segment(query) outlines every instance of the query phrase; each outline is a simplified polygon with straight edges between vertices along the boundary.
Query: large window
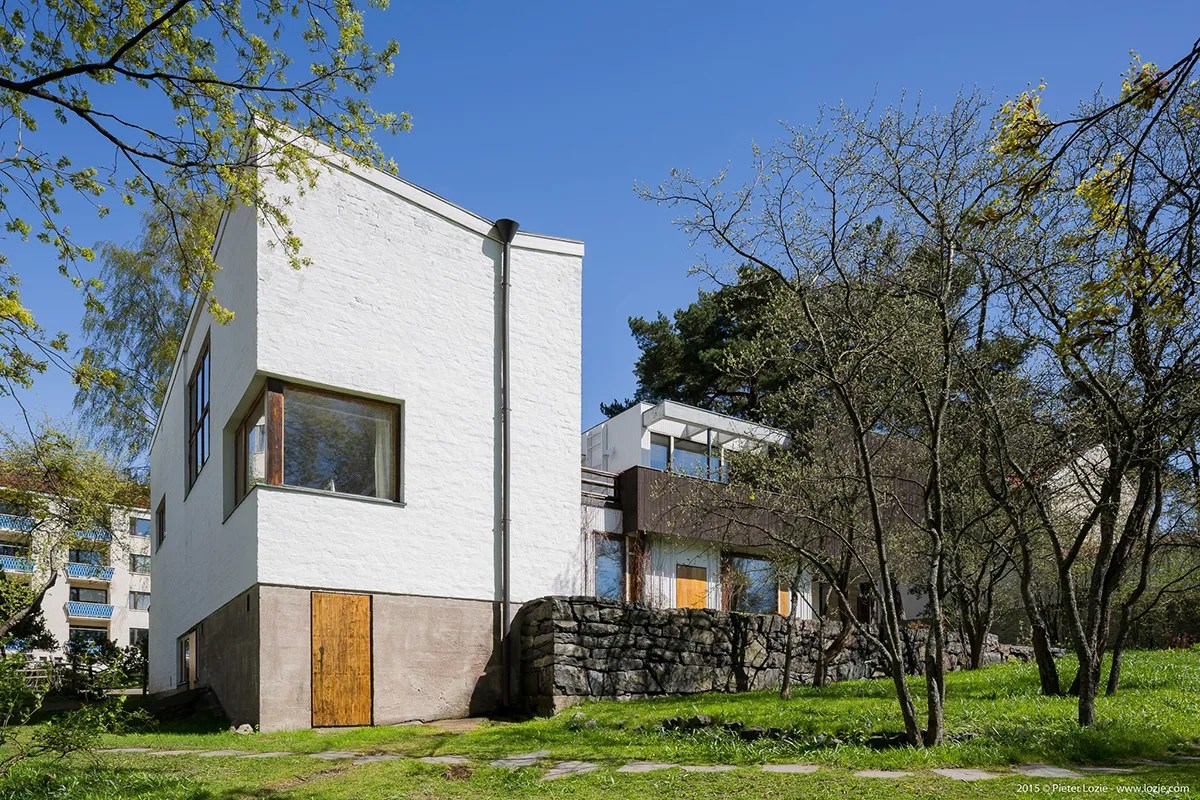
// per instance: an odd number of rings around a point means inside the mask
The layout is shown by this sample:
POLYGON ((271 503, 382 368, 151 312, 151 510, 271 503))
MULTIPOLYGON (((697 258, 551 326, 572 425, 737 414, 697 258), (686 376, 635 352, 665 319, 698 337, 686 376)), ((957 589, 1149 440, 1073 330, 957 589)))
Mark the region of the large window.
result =
POLYGON ((140 537, 149 537, 151 530, 151 523, 149 519, 137 517, 133 517, 130 521, 130 535, 140 537))
POLYGON ((145 628, 129 628, 129 646, 140 647, 143 651, 148 649, 149 629, 145 628))
POLYGON ((69 641, 70 649, 86 651, 92 649, 101 642, 108 638, 108 630, 104 628, 99 628, 79 626, 69 626, 69 641))
POLYGON ((128 608, 135 610, 149 610, 150 606, 150 600, 151 596, 149 592, 130 591, 129 594, 128 608))
POLYGON ((777 573, 774 564, 766 559, 743 555, 730 554, 725 557, 723 573, 723 593, 726 599, 727 610, 748 613, 774 613, 779 611, 779 590, 777 573))
POLYGON ((625 600, 626 566, 625 537, 599 533, 595 537, 595 595, 600 598, 619 600, 625 600))
POLYGON ((26 545, 7 543, 0 543, 0 556, 28 557, 30 548, 26 545))
POLYGON ((149 574, 151 571, 151 556, 142 554, 131 554, 131 571, 135 573, 144 574, 149 574))
POLYGON ((391 500, 399 499, 399 452, 400 408, 395 405, 293 386, 269 385, 262 400, 256 401, 236 432, 236 483, 239 500, 258 483, 291 486, 391 500))
POLYGON ((688 476, 723 481, 727 479, 726 467, 721 448, 716 446, 709 448, 707 442, 699 442, 652 432, 648 466, 654 469, 674 472, 688 476))
POLYGON ((671 438, 664 435, 651 433, 650 461, 649 466, 654 469, 665 471, 670 467, 670 454, 671 438))
POLYGON ((72 563, 85 564, 97 567, 102 567, 107 565, 107 554, 99 550, 85 549, 69 549, 69 561, 72 563))
POLYGON ((108 604, 108 593, 106 589, 79 587, 71 587, 69 591, 69 601, 84 602, 104 604, 108 604))
POLYGON ((210 453, 210 432, 209 411, 210 389, 210 350, 207 338, 188 385, 188 486, 190 487, 207 461, 210 453))

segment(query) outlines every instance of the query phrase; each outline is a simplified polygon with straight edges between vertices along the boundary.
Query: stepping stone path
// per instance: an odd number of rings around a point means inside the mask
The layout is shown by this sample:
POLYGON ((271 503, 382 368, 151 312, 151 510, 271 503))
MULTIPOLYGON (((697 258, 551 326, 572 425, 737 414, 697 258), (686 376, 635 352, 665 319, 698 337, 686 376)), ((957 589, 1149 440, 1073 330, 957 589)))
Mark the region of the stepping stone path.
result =
POLYGON ((737 768, 735 765, 683 765, 679 768, 687 772, 702 773, 710 773, 731 771, 737 768))
POLYGON ((1082 766, 1075 768, 1081 772, 1103 774, 1134 774, 1136 770, 1129 768, 1124 768, 1097 766, 1082 766))
POLYGON ((766 764, 761 767, 762 771, 770 773, 791 774, 811 774, 819 769, 818 765, 804 764, 766 764))
POLYGON ((203 758, 237 756, 241 756, 244 751, 234 750, 216 750, 214 751, 202 751, 196 753, 197 757, 203 758))
POLYGON ((677 764, 652 762, 630 762, 618 768, 616 771, 620 773, 647 773, 660 770, 675 768, 677 764))
POLYGON ((436 756, 422 757, 418 759, 421 763, 443 765, 465 765, 469 763, 469 758, 459 755, 444 755, 442 756, 436 756))
POLYGON ((124 747, 122 748, 110 748, 101 750, 98 752, 111 753, 147 753, 152 751, 152 748, 140 747, 124 747))
POLYGON ((358 754, 344 751, 327 751, 323 752, 309 754, 311 757, 330 761, 356 758, 358 754))
POLYGON ((1028 764, 1016 767, 1015 771, 1023 775, 1031 777, 1054 778, 1083 778, 1083 774, 1068 769, 1042 764, 1028 764))
POLYGON ((251 759, 284 757, 296 755, 290 752, 272 751, 268 752, 243 754, 239 758, 251 759))
POLYGON ((397 754, 380 754, 374 755, 361 756, 355 759, 353 763, 356 765, 360 765, 368 763, 384 762, 398 760, 405 758, 405 756, 397 754))
POLYGON ((589 762, 579 761, 565 761, 555 765, 539 780, 546 781, 554 780, 574 775, 579 775, 589 773, 599 768, 597 764, 589 762))
POLYGON ((550 755, 550 751, 546 750, 542 750, 524 754, 516 755, 498 759, 491 762, 492 767, 511 769, 534 766, 540 761, 546 758, 550 755))
POLYGON ((185 749, 183 750, 168 750, 149 752, 148 755, 158 757, 165 756, 195 755, 204 753, 206 751, 185 749))
POLYGON ((935 773, 955 780, 964 781, 974 781, 991 779, 1000 777, 1000 775, 976 769, 950 768, 931 770, 935 773))
POLYGON ((913 773, 905 771, 871 770, 862 770, 854 773, 854 777, 867 778, 875 778, 892 779, 912 776, 913 773))

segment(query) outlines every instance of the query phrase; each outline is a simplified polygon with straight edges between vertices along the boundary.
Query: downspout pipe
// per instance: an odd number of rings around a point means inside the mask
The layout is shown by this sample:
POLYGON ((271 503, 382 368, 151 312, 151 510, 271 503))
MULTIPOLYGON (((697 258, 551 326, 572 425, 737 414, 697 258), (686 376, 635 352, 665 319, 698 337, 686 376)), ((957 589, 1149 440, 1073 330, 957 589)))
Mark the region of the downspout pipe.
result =
POLYGON ((500 268, 500 309, 499 356, 500 360, 501 468, 500 562, 501 588, 500 596, 501 615, 500 624, 502 671, 502 701, 505 709, 512 705, 512 686, 514 678, 513 649, 511 642, 511 564, 510 531, 511 509, 511 405, 510 382, 510 300, 511 246, 520 225, 515 220, 505 218, 495 221, 495 227, 502 245, 500 268))

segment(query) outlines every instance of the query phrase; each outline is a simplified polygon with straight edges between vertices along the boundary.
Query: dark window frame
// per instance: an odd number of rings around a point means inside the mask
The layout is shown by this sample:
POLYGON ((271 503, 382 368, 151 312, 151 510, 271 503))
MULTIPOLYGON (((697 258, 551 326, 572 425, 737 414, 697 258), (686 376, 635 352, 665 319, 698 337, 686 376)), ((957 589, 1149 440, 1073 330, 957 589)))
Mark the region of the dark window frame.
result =
POLYGON ((164 496, 160 500, 155 512, 155 550, 160 549, 166 538, 166 502, 164 496))
POLYGON ((188 480, 187 484, 189 492, 211 455, 211 427, 210 414, 211 392, 211 351, 209 335, 206 334, 200 352, 193 367, 187 386, 187 444, 186 451, 188 480), (202 436, 206 438, 202 452, 198 447, 202 436), (202 408, 199 404, 202 398, 203 402, 202 408))
POLYGON ((130 553, 130 571, 132 574, 145 575, 150 575, 151 571, 152 559, 150 554, 144 554, 130 553), (138 570, 135 566, 138 558, 145 558, 149 567, 144 571, 138 570))
MULTIPOLYGON (((733 569, 733 559, 750 559, 769 563, 773 563, 769 557, 759 554, 733 550, 726 550, 721 552, 720 565, 722 605, 724 611, 734 611, 732 607, 735 597, 729 576, 733 569)), ((775 600, 774 610, 770 612, 743 612, 739 610, 739 613, 770 613, 783 615, 780 593, 783 589, 776 573, 775 589, 773 596, 775 600)))
POLYGON ((111 600, 108 588, 79 586, 70 586, 67 599, 71 602, 78 602, 97 603, 103 605, 109 605, 111 600), (84 600, 80 599, 80 592, 103 592, 104 600, 84 600))
POLYGON ((137 516, 131 516, 129 521, 130 537, 145 538, 151 538, 153 531, 153 520, 137 516), (148 527, 146 534, 137 534, 138 522, 145 522, 148 527))
POLYGON ((595 531, 593 545, 593 593, 599 598, 598 590, 599 586, 599 543, 601 539, 611 541, 620 545, 621 559, 621 597, 616 599, 626 602, 629 596, 629 557, 627 537, 623 534, 600 531, 595 531))
POLYGON ((149 610, 151 593, 135 590, 129 590, 128 606, 127 607, 132 610, 149 610), (135 596, 146 598, 145 607, 138 605, 135 601, 135 596))

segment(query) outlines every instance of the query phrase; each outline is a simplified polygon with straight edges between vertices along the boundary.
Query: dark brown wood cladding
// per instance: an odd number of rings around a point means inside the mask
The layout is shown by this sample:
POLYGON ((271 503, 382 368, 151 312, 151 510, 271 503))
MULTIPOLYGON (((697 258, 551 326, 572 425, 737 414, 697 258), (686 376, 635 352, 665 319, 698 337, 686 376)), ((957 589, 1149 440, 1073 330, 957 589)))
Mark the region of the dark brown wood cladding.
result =
POLYGON ((283 452, 284 406, 283 386, 280 382, 272 380, 267 382, 266 393, 267 440, 266 445, 266 483, 280 486, 283 482, 283 452))
POLYGON ((626 534, 652 533, 699 539, 743 546, 766 546, 771 544, 771 533, 784 534, 791 523, 786 513, 772 507, 769 497, 754 497, 744 488, 664 472, 640 466, 628 469, 617 477, 623 513, 623 527, 626 534))

